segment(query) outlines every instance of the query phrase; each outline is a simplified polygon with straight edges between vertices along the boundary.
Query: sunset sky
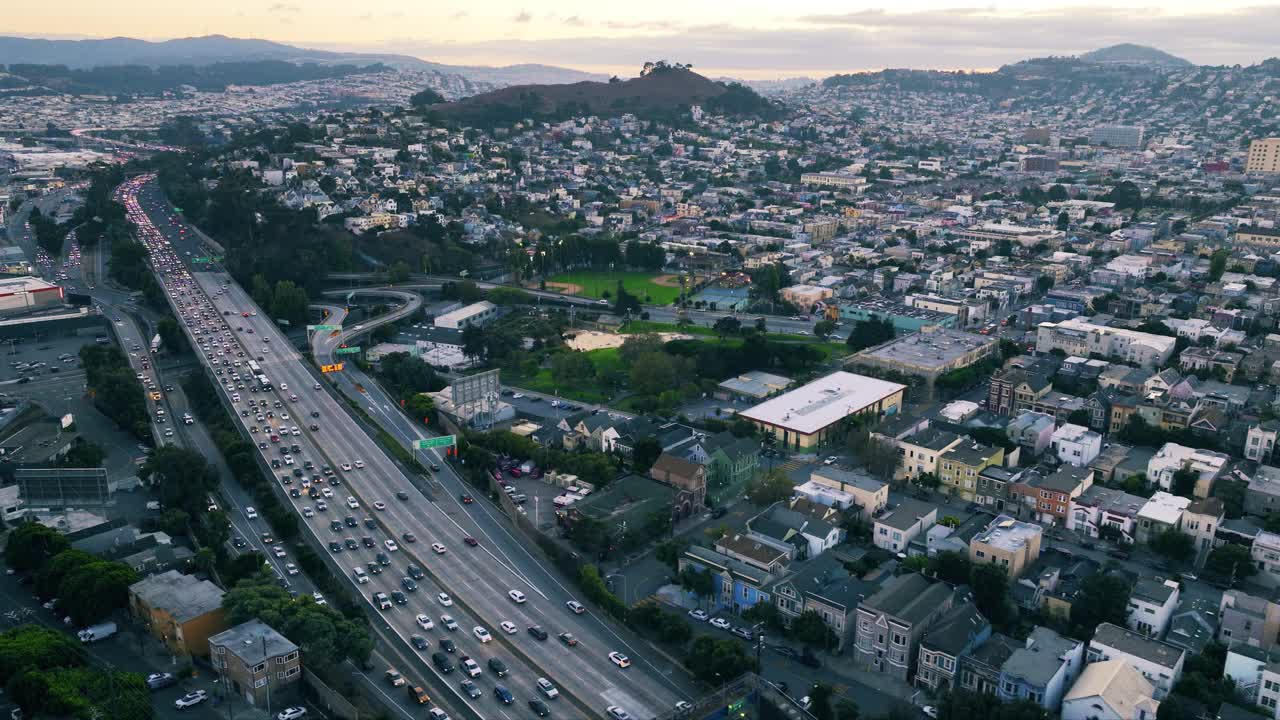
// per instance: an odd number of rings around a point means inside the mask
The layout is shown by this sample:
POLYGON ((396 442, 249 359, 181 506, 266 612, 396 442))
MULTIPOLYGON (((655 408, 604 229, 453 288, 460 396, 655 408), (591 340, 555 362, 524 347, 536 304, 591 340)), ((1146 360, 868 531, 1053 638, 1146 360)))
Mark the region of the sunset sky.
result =
POLYGON ((650 0, 633 3, 602 3, 597 1, 459 0, 224 0, 196 3, 183 0, 61 0, 51 3, 16 3, 0 17, 0 34, 56 38, 128 36, 156 40, 209 34, 261 38, 315 48, 400 53, 445 63, 499 65, 534 62, 631 75, 647 59, 692 62, 700 72, 760 79, 888 67, 989 68, 1030 56, 1077 53, 1120 42, 1146 43, 1204 64, 1254 63, 1276 53, 1275 32, 1280 25, 1280 5, 1241 0, 1208 3, 1174 0, 1077 5, 1038 1, 982 3, 899 0, 888 7, 883 3, 798 0, 783 3, 763 0, 650 0))

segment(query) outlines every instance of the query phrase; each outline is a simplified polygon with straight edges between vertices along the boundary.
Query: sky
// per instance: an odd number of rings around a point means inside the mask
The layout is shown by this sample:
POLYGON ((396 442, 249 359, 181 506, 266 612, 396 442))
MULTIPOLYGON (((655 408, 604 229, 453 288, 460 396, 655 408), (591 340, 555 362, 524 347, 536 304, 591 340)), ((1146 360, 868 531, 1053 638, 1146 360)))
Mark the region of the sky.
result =
POLYGON ((1280 53, 1274 40, 1280 24, 1280 3, 1263 0, 1216 0, 1210 3, 1187 0, 1099 0, 1073 5, 1054 0, 984 1, 895 0, 891 4, 850 0, 651 0, 624 3, 581 0, 221 0, 197 3, 187 0, 62 0, 46 3, 16 3, 0 17, 0 34, 56 38, 127 36, 155 40, 211 34, 258 38, 321 49, 398 53, 449 64, 496 65, 542 63, 630 77, 647 59, 687 62, 704 75, 768 79, 898 67, 987 70, 1028 57, 1074 54, 1121 42, 1151 45, 1201 64, 1251 64, 1280 53))

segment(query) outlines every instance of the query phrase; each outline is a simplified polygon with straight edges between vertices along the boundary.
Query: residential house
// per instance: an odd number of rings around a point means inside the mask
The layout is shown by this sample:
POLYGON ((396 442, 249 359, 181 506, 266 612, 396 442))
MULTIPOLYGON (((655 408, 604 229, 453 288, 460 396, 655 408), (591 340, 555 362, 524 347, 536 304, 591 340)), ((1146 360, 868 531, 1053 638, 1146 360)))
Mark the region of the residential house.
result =
POLYGON ((1019 497, 1021 507, 1036 521, 1061 526, 1067 525, 1072 500, 1082 495, 1093 483, 1093 468, 1063 465, 1047 475, 1036 472, 1025 473, 1019 481, 1010 486, 1010 494, 1019 497))
POLYGON ((1087 650, 1087 658, 1090 663, 1116 659, 1123 660, 1135 669, 1154 686, 1154 697, 1161 700, 1170 692, 1180 677, 1184 664, 1186 653, 1181 649, 1160 641, 1110 623, 1103 623, 1098 626, 1087 650))
POLYGON ((1067 423, 1059 427, 1052 433, 1051 444, 1054 453, 1060 461, 1078 467, 1087 466, 1098 456, 1102 448, 1102 435, 1083 426, 1067 423))
POLYGON ((1222 499, 1217 497, 1213 497, 1193 501, 1183 513, 1182 530, 1192 537, 1198 555, 1206 555, 1213 548, 1216 541, 1216 532, 1225 517, 1225 505, 1222 499))
POLYGON ((760 451, 758 442, 751 438, 740 438, 727 431, 690 443, 698 447, 696 456, 691 454, 689 458, 707 467, 707 493, 717 505, 728 498, 739 495, 758 472, 760 451))
POLYGON ((1011 499, 1010 488, 1011 484, 1018 482, 1022 476, 1022 471, 1013 471, 1000 466, 989 466, 979 474, 977 489, 974 500, 985 509, 996 513, 1000 513, 1013 508, 1015 504, 1011 499))
POLYGON ((752 535, 771 538, 776 541, 797 546, 799 559, 813 558, 834 547, 844 539, 846 531, 840 526, 838 517, 817 518, 812 515, 798 512, 780 503, 776 503, 748 521, 747 525, 752 535))
POLYGON ((877 547, 894 553, 905 552, 907 547, 917 536, 926 531, 937 522, 937 508, 934 504, 918 500, 907 498, 892 510, 875 519, 873 525, 873 544, 877 547))
POLYGON ((1139 511, 1136 538, 1139 543, 1148 543, 1155 537, 1164 532, 1181 528, 1182 516, 1192 501, 1188 498, 1174 495, 1158 490, 1148 500, 1139 511))
POLYGON ((714 551, 775 576, 783 574, 798 554, 797 548, 791 544, 749 532, 745 534, 735 533, 725 534, 714 542, 714 551))
POLYGON ((1156 639, 1163 639, 1179 600, 1180 588, 1176 581, 1170 580, 1159 582, 1153 579, 1142 577, 1135 582, 1129 598, 1126 624, 1131 630, 1156 639))
POLYGON ((769 589, 785 625, 789 623, 805 612, 813 612, 821 617, 837 638, 836 652, 842 650, 854 637, 855 620, 859 604, 880 587, 875 583, 862 580, 851 574, 844 566, 843 561, 830 554, 825 554, 805 563, 794 573, 778 581, 769 589))
POLYGON ((1138 513, 1147 502, 1146 498, 1099 485, 1093 485, 1079 496, 1072 499, 1068 516, 1067 529, 1082 533, 1093 538, 1111 536, 1126 544, 1135 542, 1138 513))
POLYGON ((1005 428, 1006 435, 1010 441, 1016 443, 1034 457, 1039 457, 1051 445, 1055 430, 1056 421, 1053 416, 1024 409, 1005 428))
POLYGON ((1247 432, 1243 453, 1247 459, 1260 463, 1269 463, 1276 447, 1277 437, 1280 433, 1280 421, 1272 420, 1267 420, 1260 423, 1255 423, 1250 425, 1247 432))
POLYGON ((1235 589, 1223 590, 1218 609, 1218 622, 1217 641, 1231 647, 1242 644, 1269 650, 1280 643, 1280 604, 1269 598, 1257 597, 1235 589))
POLYGON ((999 677, 1005 662, 1019 649, 1023 647, 1023 643, 1013 638, 994 632, 987 641, 971 652, 960 657, 959 687, 972 692, 992 694, 997 694, 1000 686, 999 677))
POLYGON ((945 583, 931 580, 917 573, 908 573, 891 578, 873 595, 860 603, 858 609, 858 621, 855 638, 855 659, 862 668, 869 671, 884 673, 900 681, 909 682, 916 664, 919 642, 925 631, 933 622, 951 609, 955 602, 955 592, 945 583))
POLYGON ((1160 703, 1155 698, 1155 686, 1122 659, 1092 663, 1087 667, 1063 699, 1061 720, 1155 720, 1160 703))
POLYGON ((1272 716, 1273 720, 1280 717, 1280 663, 1269 658, 1263 669, 1256 696, 1256 703, 1272 716))
POLYGON ((1183 371, 1203 377, 1220 377, 1224 382, 1231 383, 1238 368, 1244 357, 1241 353, 1222 351, 1211 348, 1193 346, 1184 350, 1179 356, 1179 366, 1183 371))
POLYGON ((1037 626, 1028 636, 1023 646, 1014 651, 1002 666, 999 678, 998 694, 1004 701, 1029 700, 1036 703, 1052 714, 1057 712, 1065 691, 1075 680, 1084 666, 1084 644, 1080 641, 1063 636, 1048 628, 1037 626))
POLYGON ((1251 556, 1254 563, 1264 574, 1263 578, 1272 586, 1280 583, 1280 534, 1259 530, 1250 548, 1251 556))
POLYGON ((1009 515, 1000 515, 991 522, 984 531, 974 536, 969 543, 969 558, 974 564, 983 563, 997 565, 1004 568, 1010 578, 1016 578, 1039 557, 1043 530, 1037 525, 1016 520, 1009 515))
POLYGON ((657 459, 649 471, 649 475, 655 481, 676 488, 678 495, 673 506, 673 520, 683 519, 702 512, 706 504, 707 478, 707 467, 669 453, 663 452, 657 459))
POLYGON ((1184 650, 1189 656, 1201 654, 1214 642, 1218 629, 1218 613, 1216 603, 1202 598, 1193 598, 1182 602, 1174 613, 1164 640, 1169 644, 1184 650))
POLYGON ((862 472, 840 470, 832 467, 825 466, 811 471, 810 482, 849 494, 858 508, 858 514, 861 519, 866 520, 883 510, 888 505, 889 485, 862 472))
POLYGON ((1148 461, 1147 474, 1148 480, 1166 491, 1173 492, 1174 475, 1181 469, 1188 468, 1198 474, 1192 491, 1195 498, 1204 498, 1209 496, 1214 480, 1222 474, 1230 464, 1230 457, 1224 453, 1192 448, 1169 442, 1164 444, 1158 452, 1148 461))
POLYGON ((129 586, 129 604, 132 615, 142 623, 153 636, 160 640, 177 656, 206 656, 209 652, 209 637, 228 628, 222 605, 224 592, 210 581, 183 574, 176 570, 170 570, 143 579, 129 586))
POLYGON ((1002 415, 1013 415, 1032 406, 1054 389, 1047 373, 1034 370, 1029 371, 1019 367, 1009 367, 1001 370, 994 374, 990 380, 986 402, 987 410, 1002 415))
POLYGON ((253 707, 282 707, 298 695, 298 683, 303 678, 299 647, 259 619, 253 619, 208 638, 211 664, 221 679, 233 692, 242 696, 253 707))
POLYGON ((938 476, 938 460, 942 454, 959 445, 964 440, 958 434, 934 428, 930 428, 895 441, 900 458, 896 476, 900 478, 915 479, 924 474, 938 476))
POLYGON ((776 579, 770 573, 716 551, 698 546, 689 546, 678 561, 678 572, 684 572, 687 568, 699 572, 710 572, 713 579, 712 593, 710 597, 712 611, 727 610, 738 614, 760 602, 772 602, 768 590, 776 579))
POLYGON ((921 638, 915 680, 916 684, 934 691, 946 692, 956 687, 962 659, 982 645, 991 635, 991 625, 971 602, 960 601, 931 625, 921 638))
POLYGON ((1260 464, 1254 473, 1249 479, 1244 501, 1244 509, 1247 514, 1264 518, 1272 512, 1280 510, 1280 468, 1260 464))
POLYGON ((1000 447, 992 447, 970 440, 965 441, 943 452, 938 461, 940 486, 943 491, 971 501, 975 498, 978 475, 988 466, 1004 464, 1005 450, 1000 447))

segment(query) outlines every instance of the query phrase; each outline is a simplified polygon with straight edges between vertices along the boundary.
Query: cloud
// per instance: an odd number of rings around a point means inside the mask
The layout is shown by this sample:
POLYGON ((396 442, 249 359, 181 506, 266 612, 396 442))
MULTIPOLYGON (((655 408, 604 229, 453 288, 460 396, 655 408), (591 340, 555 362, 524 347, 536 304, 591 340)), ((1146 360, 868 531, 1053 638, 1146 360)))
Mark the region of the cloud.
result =
POLYGON ((576 27, 580 27, 585 24, 581 17, 577 15, 573 15, 564 19, 563 24, 567 26, 576 27))
POLYGON ((1002 13, 983 7, 908 13, 869 10, 837 15, 809 15, 796 20, 779 18, 775 28, 761 29, 727 25, 681 26, 665 21, 631 23, 608 21, 598 24, 608 36, 536 39, 496 39, 467 43, 445 43, 429 40, 396 40, 390 50, 438 61, 495 64, 531 62, 593 68, 640 67, 644 61, 659 58, 693 63, 695 68, 716 74, 740 74, 744 77, 775 77, 798 73, 818 75, 890 67, 939 68, 990 68, 1032 57, 1077 54, 1123 41, 1151 45, 1201 64, 1251 64, 1276 54, 1273 29, 1280 26, 1280 4, 1229 11, 1174 15, 1155 9, 1099 7, 1050 8, 1034 12, 1002 13))
POLYGON ((519 23, 528 23, 532 19, 532 15, 527 11, 522 10, 521 12, 516 15, 513 19, 514 22, 519 23))
POLYGON ((300 6, 294 3, 288 2, 275 2, 268 7, 268 12, 276 14, 289 14, 298 13, 302 10, 300 6))

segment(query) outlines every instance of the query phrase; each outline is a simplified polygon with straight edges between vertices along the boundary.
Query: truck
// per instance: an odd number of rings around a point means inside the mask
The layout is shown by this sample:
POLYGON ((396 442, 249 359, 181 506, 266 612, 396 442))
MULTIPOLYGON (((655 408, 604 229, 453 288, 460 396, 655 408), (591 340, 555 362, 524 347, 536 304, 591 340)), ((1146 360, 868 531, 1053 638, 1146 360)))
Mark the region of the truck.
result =
POLYGON ((99 641, 110 637, 116 634, 118 630, 116 622, 105 622, 86 627, 78 632, 77 636, 82 643, 90 643, 99 641))
POLYGON ((154 354, 158 353, 161 343, 161 338, 159 334, 156 334, 152 339, 150 345, 150 352, 154 354))

